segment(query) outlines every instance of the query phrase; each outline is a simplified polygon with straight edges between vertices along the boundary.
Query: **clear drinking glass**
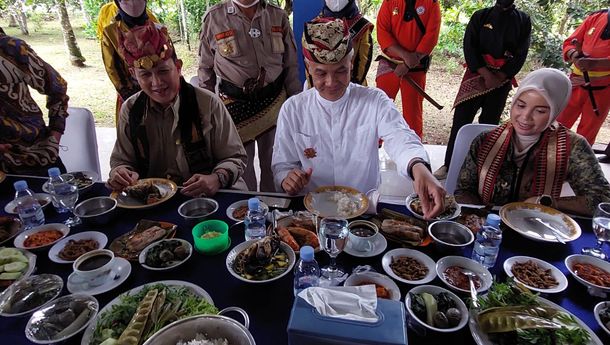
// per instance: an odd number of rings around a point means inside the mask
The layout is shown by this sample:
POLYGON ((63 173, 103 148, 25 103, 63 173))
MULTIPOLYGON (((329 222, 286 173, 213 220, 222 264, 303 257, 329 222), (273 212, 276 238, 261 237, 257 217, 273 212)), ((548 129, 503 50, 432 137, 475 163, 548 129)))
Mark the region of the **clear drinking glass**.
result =
POLYGON ((70 227, 75 226, 81 224, 81 219, 74 214, 74 210, 76 203, 78 199, 78 188, 76 185, 69 183, 65 183, 58 186, 54 187, 53 194, 58 203, 67 209, 74 215, 68 219, 63 223, 70 227))
POLYGON ((604 260, 608 260, 608 255, 605 254, 603 250, 603 244, 610 241, 610 203, 605 202, 599 204, 596 209, 592 221, 593 231, 597 239, 597 247, 582 248, 582 254, 590 255, 604 260))
POLYGON ((338 285, 347 278, 347 273, 336 265, 336 258, 343 250, 347 242, 347 239, 349 232, 347 219, 329 217, 321 220, 319 228, 319 234, 321 246, 330 255, 330 261, 329 265, 322 268, 321 271, 320 285, 329 286, 338 285))

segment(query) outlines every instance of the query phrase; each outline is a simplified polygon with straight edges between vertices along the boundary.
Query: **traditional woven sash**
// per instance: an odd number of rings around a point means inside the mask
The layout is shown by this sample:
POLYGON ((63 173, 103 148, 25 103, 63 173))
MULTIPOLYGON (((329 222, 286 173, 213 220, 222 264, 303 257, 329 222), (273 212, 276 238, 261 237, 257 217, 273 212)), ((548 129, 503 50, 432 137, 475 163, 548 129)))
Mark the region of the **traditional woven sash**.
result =
MULTIPOLYGON (((529 196, 535 196, 546 194, 559 198, 562 186, 567 174, 570 146, 568 131, 565 127, 555 123, 544 131, 538 144, 534 148, 534 179, 529 196)), ((492 203, 495 184, 502 165, 509 150, 514 129, 512 124, 508 123, 493 130, 486 135, 480 148, 477 158, 477 167, 479 179, 478 186, 478 192, 483 202, 487 204, 492 203)))
MULTIPOLYGON (((468 68, 466 67, 464 75, 454 102, 453 108, 466 101, 490 92, 495 89, 486 87, 484 79, 480 74, 473 72, 468 68)), ((498 70, 506 63, 506 59, 496 59, 489 55, 484 55, 483 57, 489 69, 494 70, 498 70)), ((516 80, 513 78, 512 82, 515 87, 516 85, 516 80)))

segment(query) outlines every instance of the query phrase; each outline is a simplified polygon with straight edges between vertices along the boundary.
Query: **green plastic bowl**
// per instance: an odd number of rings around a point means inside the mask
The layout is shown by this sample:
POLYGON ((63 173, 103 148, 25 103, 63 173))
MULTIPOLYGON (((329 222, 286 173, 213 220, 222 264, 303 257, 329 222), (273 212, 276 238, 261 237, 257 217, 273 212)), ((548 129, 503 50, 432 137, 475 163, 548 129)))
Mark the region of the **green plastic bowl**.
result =
POLYGON ((195 249, 200 253, 208 255, 212 255, 220 253, 226 250, 230 244, 230 240, 228 234, 228 225, 226 222, 218 220, 207 220, 197 224, 192 230, 192 234, 194 239, 195 249), (220 236, 209 238, 203 238, 202 236, 207 233, 214 231, 219 232, 220 236))

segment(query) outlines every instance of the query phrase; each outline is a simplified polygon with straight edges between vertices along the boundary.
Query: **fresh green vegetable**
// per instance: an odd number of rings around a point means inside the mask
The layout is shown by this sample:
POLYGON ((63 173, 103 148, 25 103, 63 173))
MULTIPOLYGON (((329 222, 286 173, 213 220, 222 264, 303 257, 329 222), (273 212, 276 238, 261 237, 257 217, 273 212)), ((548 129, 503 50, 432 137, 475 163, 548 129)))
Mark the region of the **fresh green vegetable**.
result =
POLYGON ((434 296, 428 293, 423 292, 421 296, 425 303, 426 307, 426 323, 429 325, 433 326, 434 324, 434 315, 436 314, 437 310, 437 302, 434 296))
POLYGON ((218 309, 209 303, 203 298, 196 295, 187 287, 171 286, 167 286, 160 284, 156 284, 147 286, 135 294, 121 296, 120 302, 114 305, 107 311, 100 314, 93 336, 91 340, 90 344, 97 345, 110 338, 118 339, 127 326, 138 306, 140 302, 151 289, 165 290, 166 295, 164 303, 155 313, 153 318, 155 322, 142 337, 142 341, 146 340, 155 332, 166 325, 174 321, 194 315, 207 314, 218 314, 218 309))
POLYGON ((507 283, 493 283, 487 295, 480 297, 481 311, 478 316, 479 326, 489 332, 490 339, 496 344, 561 345, 586 345, 590 339, 589 333, 580 327, 578 322, 570 315, 542 304, 537 296, 524 287, 516 285, 511 278, 507 283))
POLYGON ((452 297, 446 292, 440 292, 440 293, 436 295, 437 304, 438 306, 438 310, 444 313, 446 313, 449 308, 456 308, 456 304, 452 297))
POLYGON ((419 294, 409 293, 409 294, 411 298, 411 309, 416 316, 421 320, 425 320, 426 318, 426 306, 424 301, 420 295, 419 294))

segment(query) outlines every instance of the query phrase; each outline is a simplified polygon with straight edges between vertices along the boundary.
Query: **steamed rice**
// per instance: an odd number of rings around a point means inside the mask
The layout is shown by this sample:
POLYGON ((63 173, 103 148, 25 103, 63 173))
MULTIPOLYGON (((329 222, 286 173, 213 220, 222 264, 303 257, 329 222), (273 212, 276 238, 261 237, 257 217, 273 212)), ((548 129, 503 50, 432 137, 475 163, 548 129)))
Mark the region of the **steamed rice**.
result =
POLYGON ((359 209, 359 205, 357 201, 353 199, 351 195, 344 192, 337 191, 332 193, 330 199, 333 201, 337 202, 337 212, 338 216, 347 217, 345 216, 350 216, 356 213, 359 209))
POLYGON ((197 333, 194 339, 184 342, 186 341, 180 341, 175 345, 227 345, 229 344, 227 340, 228 339, 223 338, 209 339, 203 334, 199 333, 197 333))

